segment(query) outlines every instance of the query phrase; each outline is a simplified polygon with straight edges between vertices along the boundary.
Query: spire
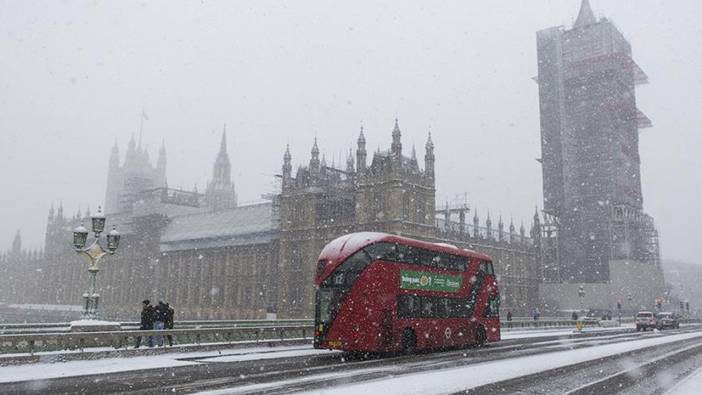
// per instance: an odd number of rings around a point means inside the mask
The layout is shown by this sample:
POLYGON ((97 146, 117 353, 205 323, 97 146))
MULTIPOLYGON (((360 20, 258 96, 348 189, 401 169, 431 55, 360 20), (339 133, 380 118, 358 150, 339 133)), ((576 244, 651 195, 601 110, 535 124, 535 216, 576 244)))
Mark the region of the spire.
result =
POLYGON ((291 154, 289 148, 289 144, 286 144, 286 149, 284 155, 284 163, 290 163, 291 161, 291 154))
POLYGON ((317 138, 315 137, 313 145, 311 151, 311 158, 309 164, 310 172, 313 178, 317 177, 320 171, 319 148, 317 142, 317 138))
POLYGON ((514 218, 510 217, 510 221, 509 230, 510 233, 514 233, 515 232, 515 228, 514 224, 513 219, 514 218))
POLYGON ((115 141, 111 151, 111 153, 109 161, 109 165, 110 169, 119 167, 119 150, 117 140, 115 137, 115 141))
POLYGON ((401 133, 399 127, 398 119, 396 117, 394 127, 392 134, 392 139, 391 150, 394 157, 399 160, 402 156, 401 133))
POLYGON ((319 153, 320 152, 318 146, 317 142, 317 138, 315 136, 313 146, 311 150, 311 154, 313 159, 318 159, 319 153))
POLYGON ((417 160, 416 149, 414 143, 412 146, 411 157, 410 164, 411 162, 412 167, 416 169, 418 167, 417 160))
POLYGON ((287 143, 283 158, 282 175, 283 175, 282 180, 282 185, 283 189, 287 189, 291 180, 292 176, 291 156, 289 146, 287 143))
POLYGON ((486 227, 486 235, 487 239, 492 239, 492 222, 490 217, 490 213, 489 210, 487 214, 486 227))
POLYGON ((366 158, 367 154, 366 149, 366 140, 364 134, 363 127, 361 124, 360 133, 357 142, 356 161, 356 165, 359 172, 363 172, 366 167, 366 158))
POLYGON ((500 241, 504 241, 504 223, 501 214, 499 215, 498 226, 498 240, 500 241))
POLYGON ((224 125, 221 139, 219 155, 225 154, 226 156, 227 152, 226 131, 226 124, 224 124, 224 125))
POLYGON ((57 213, 57 219, 63 219, 63 206, 61 201, 59 204, 59 205, 57 213))
POLYGON ((360 133, 357 142, 359 146, 361 145, 365 146, 366 140, 364 134, 364 129, 362 125, 361 125, 360 129, 360 133))
POLYGON ((134 133, 132 133, 131 137, 128 143, 127 150, 125 155, 125 159, 124 163, 125 167, 130 168, 136 165, 138 161, 138 153, 136 147, 135 139, 134 137, 134 133))
POLYGON ((435 169, 434 168, 435 160, 434 149, 434 145, 431 136, 431 132, 429 132, 427 140, 425 146, 425 170, 426 176, 433 180, 434 178, 434 173, 435 169))
POLYGON ((136 145, 134 137, 134 133, 132 133, 128 145, 128 151, 135 151, 136 147, 136 145))
POLYGON ((231 165, 228 157, 226 137, 226 125, 225 123, 223 130, 221 139, 219 152, 215 161, 213 174, 212 185, 219 187, 231 185, 231 165))
POLYGON ((538 211, 538 207, 539 206, 535 207, 535 211, 533 219, 534 219, 534 224, 536 224, 540 223, 540 219, 538 211))
POLYGON ((349 148, 349 149, 346 161, 346 171, 350 173, 354 172, 354 164, 353 153, 351 148, 349 148))
POLYGON ((49 212, 48 217, 49 221, 53 220, 55 212, 53 203, 52 202, 49 212))
POLYGON ((580 28, 597 23, 597 21, 588 0, 582 0, 581 7, 577 18, 574 25, 575 28, 580 28))
POLYGON ((12 243, 12 247, 11 252, 15 254, 19 254, 21 252, 22 244, 20 231, 18 228, 17 230, 12 243))

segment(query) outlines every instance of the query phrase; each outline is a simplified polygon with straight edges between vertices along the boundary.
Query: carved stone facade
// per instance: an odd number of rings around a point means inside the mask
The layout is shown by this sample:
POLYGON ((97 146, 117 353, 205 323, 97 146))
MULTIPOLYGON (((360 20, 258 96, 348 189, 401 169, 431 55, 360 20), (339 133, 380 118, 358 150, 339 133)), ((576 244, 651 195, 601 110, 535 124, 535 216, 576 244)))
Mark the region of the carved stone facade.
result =
MULTIPOLYGON (((108 228, 115 224, 122 234, 122 244, 115 255, 104 258, 98 278, 98 286, 103 310, 108 317, 126 319, 136 317, 143 298, 168 301, 176 308, 178 318, 263 318, 274 312, 281 318, 311 317, 313 312, 313 276, 317 257, 325 244, 342 234, 359 231, 388 232, 436 242, 450 243, 488 253, 493 256, 501 284, 504 310, 523 316, 537 301, 540 248, 538 239, 525 236, 523 226, 518 236, 512 226, 506 232, 502 220, 494 231, 489 217, 482 227, 476 214, 472 233, 466 230, 464 208, 458 222, 435 207, 434 145, 430 135, 426 141, 422 168, 413 147, 408 157, 403 154, 401 131, 396 120, 389 150, 374 152, 369 160, 364 132, 360 132, 355 153, 350 151, 343 169, 326 163, 315 140, 308 165, 299 167, 293 178, 291 154, 287 149, 283 158, 281 190, 270 202, 244 206, 237 205, 226 148, 226 138, 223 134, 212 177, 205 194, 165 187, 165 167, 162 186, 156 186, 161 178, 153 178, 143 190, 135 191, 132 183, 108 183, 108 201, 130 202, 108 215, 108 228), (126 193, 114 185, 123 185, 126 193)), ((22 253, 20 240, 14 243, 12 251, 0 256, 0 303, 79 304, 87 282, 87 263, 71 249, 71 230, 81 222, 89 223, 90 213, 78 213, 68 219, 60 206, 58 213, 49 214, 44 252, 22 253)), ((128 161, 120 167, 116 148, 110 162, 110 177, 118 169, 125 174, 147 174, 155 168, 142 161, 143 169, 136 168, 128 161)), ((130 143, 130 155, 144 151, 130 143)), ((165 150, 162 146, 159 162, 165 166, 165 150)))

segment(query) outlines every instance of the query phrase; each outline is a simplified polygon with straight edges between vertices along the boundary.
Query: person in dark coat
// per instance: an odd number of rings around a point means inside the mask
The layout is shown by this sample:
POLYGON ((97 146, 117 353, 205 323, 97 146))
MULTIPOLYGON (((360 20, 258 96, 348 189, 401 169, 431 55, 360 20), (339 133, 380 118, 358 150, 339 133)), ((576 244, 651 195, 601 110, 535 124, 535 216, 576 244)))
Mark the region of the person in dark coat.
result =
POLYGON ((512 321, 512 312, 510 311, 508 311, 506 317, 507 321, 512 321))
MULTIPOLYGON (((155 310, 154 317, 154 330, 161 330, 165 329, 166 317, 168 313, 168 308, 163 301, 159 301, 157 305, 154 309, 155 310)), ((158 346, 163 346, 163 336, 157 335, 155 339, 158 346)))
MULTIPOLYGON (((166 301, 165 305, 167 309, 166 312, 165 321, 165 325, 166 329, 173 329, 174 327, 174 310, 166 301)), ((167 339, 170 347, 173 345, 173 336, 169 334, 168 336, 167 334, 167 339)))
MULTIPOLYGON (((142 303, 142 310, 141 315, 140 330, 150 330, 154 329, 154 309, 151 305, 149 300, 144 300, 142 303)), ((139 348, 141 344, 142 336, 137 336, 136 341, 135 348, 139 348)), ((153 348, 153 337, 149 335, 148 340, 148 346, 153 348)))

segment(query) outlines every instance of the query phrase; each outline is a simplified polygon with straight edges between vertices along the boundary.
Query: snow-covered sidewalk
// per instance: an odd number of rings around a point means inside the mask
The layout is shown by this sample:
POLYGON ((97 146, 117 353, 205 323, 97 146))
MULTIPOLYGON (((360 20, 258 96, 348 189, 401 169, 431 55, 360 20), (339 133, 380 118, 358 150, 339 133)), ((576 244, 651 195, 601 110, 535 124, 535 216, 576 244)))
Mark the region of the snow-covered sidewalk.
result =
POLYGON ((702 390, 702 368, 700 368, 682 380, 677 384, 665 393, 664 395, 694 395, 699 394, 702 390))
POLYGON ((164 354, 160 355, 130 357, 126 358, 110 358, 94 360, 62 362, 58 363, 40 363, 14 366, 0 367, 0 383, 5 383, 29 380, 43 380, 56 378, 131 371, 138 370, 193 365, 198 363, 195 359, 199 358, 221 362, 249 361, 285 357, 305 356, 320 353, 330 353, 326 350, 318 350, 296 346, 281 346, 277 347, 259 347, 245 348, 216 351, 208 351, 164 354))

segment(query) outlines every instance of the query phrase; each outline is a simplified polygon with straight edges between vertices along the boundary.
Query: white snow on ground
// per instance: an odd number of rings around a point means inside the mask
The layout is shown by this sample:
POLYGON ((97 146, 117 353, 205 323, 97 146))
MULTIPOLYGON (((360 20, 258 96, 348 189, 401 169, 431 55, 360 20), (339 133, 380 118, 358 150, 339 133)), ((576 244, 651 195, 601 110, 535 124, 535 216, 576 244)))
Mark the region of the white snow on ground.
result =
POLYGON ((321 350, 305 349, 300 349, 300 346, 284 346, 280 347, 258 347, 230 350, 193 352, 119 358, 49 363, 40 363, 12 366, 0 367, 0 383, 5 383, 29 380, 41 380, 55 378, 128 371, 190 365, 197 364, 197 362, 178 360, 185 358, 197 358, 218 357, 222 355, 232 355, 220 358, 229 358, 233 361, 238 360, 251 360, 277 358, 282 354, 288 357, 300 355, 309 355, 310 351, 322 352, 321 350))
MULTIPOLYGON (((501 339, 504 340, 525 338, 540 337, 554 336, 571 335, 579 332, 572 327, 570 328, 561 328, 537 330, 515 330, 501 331, 501 339)), ((620 330, 624 328, 634 328, 634 324, 624 324, 620 327, 584 327, 580 333, 604 332, 620 330)))
MULTIPOLYGON (((381 393, 385 395, 400 394, 444 394, 457 392, 478 386, 514 378, 556 368, 656 345, 692 338, 702 338, 702 333, 685 334, 650 338, 622 343, 612 344, 568 351, 561 351, 544 354, 483 363, 457 368, 395 376, 391 376, 386 379, 374 380, 345 386, 322 389, 312 392, 316 394, 337 394, 381 393)), ((245 387, 228 389, 230 394, 244 391, 245 387)), ((272 383, 277 386, 281 383, 272 383)))
POLYGON ((193 362, 175 360, 170 356, 150 356, 146 357, 120 358, 113 358, 96 360, 76 361, 61 363, 47 364, 43 363, 27 365, 0 367, 0 383, 5 383, 29 380, 42 380, 55 378, 119 372, 177 366, 182 366, 196 364, 193 362))
POLYGON ((677 384, 665 393, 664 395, 694 395, 699 394, 702 390, 702 368, 700 368, 682 380, 677 384))
POLYGON ((296 357, 323 354, 328 354, 334 352, 338 352, 340 351, 335 351, 312 349, 308 349, 304 350, 285 351, 277 352, 273 352, 266 354, 235 355, 214 357, 203 358, 200 360, 207 362, 237 362, 255 360, 296 357))

